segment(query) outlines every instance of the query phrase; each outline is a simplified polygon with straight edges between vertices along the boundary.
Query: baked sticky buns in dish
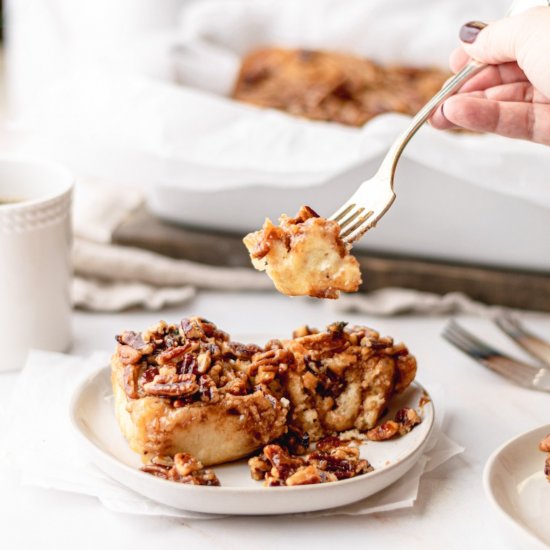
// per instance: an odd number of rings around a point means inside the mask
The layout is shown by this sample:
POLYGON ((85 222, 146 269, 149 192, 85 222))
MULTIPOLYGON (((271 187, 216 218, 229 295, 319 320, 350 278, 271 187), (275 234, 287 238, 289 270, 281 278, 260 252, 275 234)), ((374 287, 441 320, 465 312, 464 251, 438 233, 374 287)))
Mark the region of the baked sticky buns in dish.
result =
POLYGON ((256 269, 266 272, 280 292, 289 296, 308 296, 334 299, 338 298, 340 291, 349 292, 357 291, 361 282, 361 275, 358 261, 350 253, 350 247, 344 243, 340 236, 340 227, 338 223, 321 217, 308 207, 303 206, 294 219, 282 214, 277 227, 267 218, 261 230, 248 234, 243 241, 249 252, 253 264, 256 269))
MULTIPOLYGON (((287 452, 306 453, 310 444, 347 430, 367 431, 375 428, 394 394, 404 391, 416 376, 416 362, 405 346, 364 327, 348 327, 343 323, 335 323, 322 332, 302 326, 289 340, 272 340, 263 347, 232 342, 227 334, 208 321, 197 317, 185 319, 178 325, 160 323, 143 332, 124 332, 117 337, 118 345, 111 362, 116 418, 132 449, 141 455, 149 473, 184 483, 216 485, 216 478, 204 467, 234 460, 249 455, 271 443, 284 447, 287 452)), ((364 472, 367 466, 360 461, 355 451, 334 451, 349 462, 356 472, 364 472)), ((305 460, 304 466, 319 466, 305 460)), ((267 461, 272 450, 264 450, 267 461)), ((401 421, 409 422, 404 412, 401 421)))
POLYGON ((388 112, 394 112, 413 115, 437 92, 450 75, 445 71, 435 68, 421 68, 392 65, 384 66, 367 59, 343 53, 269 47, 251 52, 243 59, 240 72, 233 91, 233 98, 259 106, 273 108, 314 120, 330 121, 352 126, 361 126, 377 115, 388 112))

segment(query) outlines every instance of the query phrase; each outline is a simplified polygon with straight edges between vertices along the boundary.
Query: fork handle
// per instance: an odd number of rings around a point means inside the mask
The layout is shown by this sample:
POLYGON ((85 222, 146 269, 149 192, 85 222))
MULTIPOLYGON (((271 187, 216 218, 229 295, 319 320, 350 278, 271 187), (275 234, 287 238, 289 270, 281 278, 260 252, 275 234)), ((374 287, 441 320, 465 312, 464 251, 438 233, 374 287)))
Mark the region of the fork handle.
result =
POLYGON ((467 65, 450 79, 444 85, 420 110, 412 119, 408 127, 396 138, 383 160, 380 167, 379 172, 385 172, 385 176, 391 183, 393 190, 393 179, 397 163, 403 151, 410 140, 442 102, 455 93, 461 87, 463 83, 486 67, 487 65, 472 59, 467 65))

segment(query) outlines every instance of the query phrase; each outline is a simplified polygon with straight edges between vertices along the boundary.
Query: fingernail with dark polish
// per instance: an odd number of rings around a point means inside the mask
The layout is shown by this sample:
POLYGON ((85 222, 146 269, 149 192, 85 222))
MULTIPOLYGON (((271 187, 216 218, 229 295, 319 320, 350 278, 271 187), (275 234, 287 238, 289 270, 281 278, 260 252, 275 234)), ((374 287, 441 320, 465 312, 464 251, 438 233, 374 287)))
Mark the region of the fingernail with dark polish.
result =
POLYGON ((466 43, 473 43, 476 39, 480 31, 487 26, 485 23, 477 21, 472 21, 463 25, 460 30, 459 35, 460 40, 466 43))

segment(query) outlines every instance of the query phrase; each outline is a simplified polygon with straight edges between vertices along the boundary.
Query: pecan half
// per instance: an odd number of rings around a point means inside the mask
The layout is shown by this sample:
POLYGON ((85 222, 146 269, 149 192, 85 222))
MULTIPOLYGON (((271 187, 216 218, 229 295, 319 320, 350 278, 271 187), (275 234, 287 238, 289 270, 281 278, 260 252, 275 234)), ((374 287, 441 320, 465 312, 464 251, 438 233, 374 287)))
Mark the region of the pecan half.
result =
POLYGON ((549 433, 539 444, 539 449, 544 452, 550 452, 550 435, 549 433))
POLYGON ((157 363, 160 365, 174 365, 182 361, 190 347, 189 342, 187 344, 168 349, 162 352, 157 355, 157 363))
POLYGON ((132 399, 137 399, 139 396, 139 392, 138 379, 140 370, 139 365, 131 364, 125 366, 123 372, 123 379, 124 389, 127 396, 132 399))
POLYGON ((366 434, 368 439, 374 441, 382 441, 387 440, 392 438, 399 433, 400 425, 394 421, 390 420, 385 422, 380 425, 368 430, 366 434))
POLYGON ((133 348, 128 345, 119 344, 118 349, 118 356, 123 365, 137 364, 141 361, 142 355, 140 351, 133 348))
POLYGON ((199 386, 196 381, 196 376, 189 374, 184 374, 180 375, 169 376, 161 375, 156 376, 154 381, 143 385, 144 390, 150 395, 166 397, 184 397, 192 395, 199 391, 199 386))

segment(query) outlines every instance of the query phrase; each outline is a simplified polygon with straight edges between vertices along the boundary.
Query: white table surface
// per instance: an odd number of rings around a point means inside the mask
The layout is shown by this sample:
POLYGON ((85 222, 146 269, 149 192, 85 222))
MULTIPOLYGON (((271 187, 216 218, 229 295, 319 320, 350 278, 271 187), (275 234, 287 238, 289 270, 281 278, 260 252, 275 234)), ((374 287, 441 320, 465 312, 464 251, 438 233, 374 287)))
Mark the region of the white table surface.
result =
MULTIPOLYGON (((124 329, 142 329, 162 318, 173 321, 194 313, 208 318, 233 335, 246 334, 285 335, 298 325, 323 326, 336 319, 365 324, 405 342, 419 361, 418 380, 425 384, 439 383, 445 388, 446 433, 467 450, 422 478, 419 499, 412 509, 359 517, 333 517, 317 519, 298 517, 238 517, 205 521, 174 520, 117 514, 106 510, 93 498, 60 492, 20 486, 16 472, 0 470, 0 548, 7 550, 57 548, 155 548, 267 550, 284 548, 327 549, 351 547, 356 548, 450 549, 515 548, 484 496, 481 479, 483 465, 492 451, 506 440, 526 430, 550 422, 550 395, 528 391, 513 386, 449 346, 439 335, 449 317, 425 317, 413 316, 389 318, 334 313, 328 304, 305 299, 289 299, 275 294, 204 292, 190 304, 157 312, 128 312, 121 314, 97 314, 77 312, 74 316, 74 346, 71 353, 84 355, 98 349, 109 350, 114 346, 113 335, 124 329)), ((504 349, 522 355, 488 320, 461 316, 461 321, 504 349)), ((4 412, 18 373, 0 373, 0 412, 4 412)), ((526 314, 522 316, 532 329, 550 337, 550 315, 526 314)))

